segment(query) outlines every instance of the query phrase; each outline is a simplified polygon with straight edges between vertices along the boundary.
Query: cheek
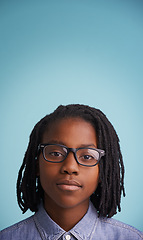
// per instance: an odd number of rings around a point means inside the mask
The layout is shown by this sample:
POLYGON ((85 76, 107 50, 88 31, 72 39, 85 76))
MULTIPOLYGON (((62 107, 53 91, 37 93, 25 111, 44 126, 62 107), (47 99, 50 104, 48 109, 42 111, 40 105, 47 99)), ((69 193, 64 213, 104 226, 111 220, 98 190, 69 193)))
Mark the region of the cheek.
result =
POLYGON ((56 170, 52 165, 44 161, 40 160, 39 163, 39 173, 41 185, 43 189, 47 188, 49 186, 53 179, 56 174, 57 171, 56 170))
POLYGON ((86 184, 88 187, 88 189, 91 193, 92 194, 96 189, 98 185, 99 181, 99 167, 97 166, 95 166, 95 169, 91 169, 91 171, 88 171, 86 175, 86 180, 87 178, 86 184))

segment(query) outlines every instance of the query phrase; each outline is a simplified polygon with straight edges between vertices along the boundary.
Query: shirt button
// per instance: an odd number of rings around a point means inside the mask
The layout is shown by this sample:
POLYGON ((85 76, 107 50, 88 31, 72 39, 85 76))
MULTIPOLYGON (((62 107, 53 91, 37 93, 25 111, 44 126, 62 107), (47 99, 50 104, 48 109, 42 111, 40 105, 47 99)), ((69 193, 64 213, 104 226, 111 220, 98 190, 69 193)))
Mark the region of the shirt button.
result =
POLYGON ((71 238, 71 236, 69 235, 67 235, 65 236, 66 240, 70 240, 71 238))

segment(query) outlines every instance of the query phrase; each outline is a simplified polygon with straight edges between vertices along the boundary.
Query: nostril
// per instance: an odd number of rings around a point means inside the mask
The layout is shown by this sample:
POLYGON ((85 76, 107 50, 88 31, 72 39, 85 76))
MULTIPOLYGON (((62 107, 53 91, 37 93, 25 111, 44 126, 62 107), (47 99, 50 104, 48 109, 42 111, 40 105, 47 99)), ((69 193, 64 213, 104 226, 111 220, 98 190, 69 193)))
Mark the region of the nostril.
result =
POLYGON ((70 171, 64 170, 62 173, 70 175, 74 174, 77 175, 79 173, 76 171, 70 171))

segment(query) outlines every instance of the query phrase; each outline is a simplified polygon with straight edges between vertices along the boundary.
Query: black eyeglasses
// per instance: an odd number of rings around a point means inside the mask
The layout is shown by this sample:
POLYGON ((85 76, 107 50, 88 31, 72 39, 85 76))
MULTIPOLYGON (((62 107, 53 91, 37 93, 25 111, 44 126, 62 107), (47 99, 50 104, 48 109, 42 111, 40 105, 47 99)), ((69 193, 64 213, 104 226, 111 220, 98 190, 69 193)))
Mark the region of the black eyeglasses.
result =
POLYGON ((98 164, 101 158, 101 157, 105 155, 105 151, 103 150, 90 147, 73 148, 69 148, 63 145, 57 144, 39 144, 38 149, 42 151, 43 156, 46 161, 54 163, 58 163, 63 162, 66 158, 68 156, 69 152, 73 152, 75 159, 76 160, 78 164, 85 166, 90 167, 94 166, 98 164))

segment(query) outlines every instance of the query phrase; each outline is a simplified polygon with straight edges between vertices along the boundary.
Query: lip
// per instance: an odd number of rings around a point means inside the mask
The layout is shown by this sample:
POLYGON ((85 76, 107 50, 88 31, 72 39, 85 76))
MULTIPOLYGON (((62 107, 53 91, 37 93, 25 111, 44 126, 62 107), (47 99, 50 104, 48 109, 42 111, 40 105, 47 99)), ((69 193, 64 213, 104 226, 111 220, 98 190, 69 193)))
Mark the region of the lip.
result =
POLYGON ((63 179, 65 180, 61 180, 57 182, 57 187, 62 190, 65 191, 76 191, 82 188, 82 186, 78 181, 74 180, 69 180, 63 179))

